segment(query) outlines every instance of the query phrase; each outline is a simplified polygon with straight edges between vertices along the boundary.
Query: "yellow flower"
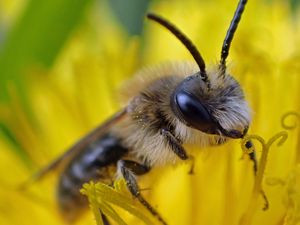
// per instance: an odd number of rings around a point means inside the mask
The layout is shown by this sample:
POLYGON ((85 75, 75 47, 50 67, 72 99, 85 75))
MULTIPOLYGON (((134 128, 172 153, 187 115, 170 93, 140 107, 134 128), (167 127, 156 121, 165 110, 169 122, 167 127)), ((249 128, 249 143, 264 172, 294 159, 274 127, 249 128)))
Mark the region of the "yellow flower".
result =
MULTIPOLYGON (((240 141, 233 140, 221 146, 202 149, 193 146, 189 147, 195 157, 195 174, 189 175, 190 164, 181 164, 175 167, 169 166, 154 169, 151 173, 140 178, 139 183, 141 188, 149 189, 142 192, 145 197, 156 208, 169 224, 188 225, 204 224, 215 225, 276 224, 294 225, 299 224, 299 167, 300 163, 299 142, 299 127, 288 129, 280 123, 285 113, 292 111, 299 112, 300 68, 300 43, 299 20, 291 19, 288 4, 283 1, 275 1, 267 3, 257 0, 249 1, 233 42, 229 58, 231 64, 229 69, 244 89, 253 112, 253 121, 248 135, 257 134, 267 142, 275 135, 285 130, 289 133, 287 140, 279 147, 272 144, 266 160, 258 142, 254 141, 259 157, 264 159, 259 165, 265 165, 258 180, 254 181, 252 163, 246 156, 239 160, 243 154, 240 141), (263 212, 264 200, 258 193, 261 185, 269 201, 269 209, 263 212)), ((13 86, 10 87, 11 103, 0 108, 0 120, 5 120, 16 138, 16 145, 8 144, 4 139, 0 139, 0 200, 0 224, 26 225, 37 224, 64 224, 57 210, 55 195, 57 175, 50 175, 40 182, 31 185, 28 190, 21 192, 17 189, 18 184, 27 179, 37 169, 48 163, 90 130, 122 107, 116 99, 118 89, 141 65, 147 66, 167 61, 192 59, 186 49, 170 33, 146 20, 143 52, 139 52, 141 41, 138 37, 126 39, 125 35, 116 24, 105 19, 103 14, 94 26, 101 30, 101 35, 86 28, 76 33, 67 45, 50 72, 32 67, 28 76, 30 104, 33 110, 35 121, 29 119, 20 104, 20 99, 13 86), (26 150, 26 154, 22 157, 16 154, 17 145, 26 150)), ((216 1, 174 0, 171 5, 169 1, 154 1, 151 10, 169 19, 179 27, 193 40, 208 63, 214 64, 219 58, 220 48, 237 2, 221 0, 216 1)), ((129 224, 139 224, 143 221, 121 210, 117 210, 122 220, 129 224)), ((80 218, 77 224, 95 224, 95 219, 90 211, 80 218)), ((144 212, 142 207, 137 206, 138 212, 144 212)))

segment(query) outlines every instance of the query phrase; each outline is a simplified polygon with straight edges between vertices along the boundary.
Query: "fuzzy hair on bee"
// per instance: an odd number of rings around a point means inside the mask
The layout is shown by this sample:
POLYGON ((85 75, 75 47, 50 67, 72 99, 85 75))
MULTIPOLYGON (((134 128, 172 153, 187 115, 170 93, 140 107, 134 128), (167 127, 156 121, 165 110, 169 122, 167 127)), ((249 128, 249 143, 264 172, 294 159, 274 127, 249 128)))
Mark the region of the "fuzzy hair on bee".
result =
MULTIPOLYGON (((132 154, 138 156, 141 160, 153 166, 162 165, 169 163, 175 163, 180 158, 171 151, 168 142, 160 130, 163 128, 168 129, 173 135, 177 139, 183 144, 194 144, 200 147, 219 145, 229 139, 220 131, 215 135, 208 135, 201 131, 189 126, 181 120, 172 109, 172 96, 175 89, 183 80, 199 71, 196 64, 192 62, 173 62, 154 67, 150 67, 137 73, 134 79, 129 81, 125 86, 121 96, 129 102, 128 107, 128 114, 131 115, 112 129, 115 135, 122 137, 124 145, 133 147, 132 154)), ((189 91, 194 94, 196 98, 201 99, 201 103, 205 105, 209 111, 216 119, 225 130, 234 128, 238 130, 242 130, 250 124, 250 111, 242 90, 238 82, 229 74, 221 75, 222 72, 217 66, 208 71, 208 76, 211 83, 210 89, 208 90, 202 80, 198 80, 189 87, 189 91)))
MULTIPOLYGON (((34 176, 31 181, 38 180, 50 171, 58 167, 62 168, 57 189, 57 196, 60 207, 69 220, 74 220, 82 209, 86 208, 88 204, 86 199, 78 192, 83 184, 91 180, 104 182, 111 184, 112 180, 117 176, 124 178, 128 189, 134 197, 142 203, 149 211, 154 216, 163 224, 167 224, 161 215, 146 200, 141 194, 137 181, 137 176, 148 173, 154 167, 189 159, 189 152, 184 148, 184 144, 194 144, 200 147, 219 145, 230 139, 241 139, 246 134, 250 123, 250 111, 241 86, 227 70, 226 62, 231 43, 247 1, 240 0, 228 30, 222 46, 220 63, 207 70, 205 63, 200 53, 194 45, 180 30, 167 20, 150 12, 147 17, 166 28, 184 45, 194 58, 194 62, 175 62, 147 68, 137 73, 135 77, 126 84, 122 94, 127 106, 88 134, 76 143, 60 157, 34 176)), ((254 167, 257 168, 255 156, 252 152, 250 157, 254 162, 254 167)), ((105 225, 110 223, 103 214, 105 225)))

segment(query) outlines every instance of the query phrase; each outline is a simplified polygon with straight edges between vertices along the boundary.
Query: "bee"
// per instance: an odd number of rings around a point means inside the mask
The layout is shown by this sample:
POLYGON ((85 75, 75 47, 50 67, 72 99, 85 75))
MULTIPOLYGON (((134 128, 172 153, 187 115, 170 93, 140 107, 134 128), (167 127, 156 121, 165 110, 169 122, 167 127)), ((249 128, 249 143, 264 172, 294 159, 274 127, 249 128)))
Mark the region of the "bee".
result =
MULTIPOLYGON (((91 180, 109 182, 117 175, 123 177, 131 194, 136 198, 163 224, 167 224, 163 218, 146 200, 141 194, 137 181, 137 176, 148 173, 152 167, 189 159, 189 155, 183 144, 195 144, 201 147, 216 145, 223 143, 230 139, 241 139, 246 134, 250 123, 250 110, 241 87, 234 77, 227 72, 226 61, 234 35, 244 10, 247 0, 240 0, 236 9, 222 46, 220 63, 213 68, 207 71, 205 63, 200 53, 188 37, 183 34, 178 28, 162 17, 152 13, 147 14, 148 19, 156 22, 166 28, 184 45, 194 58, 195 63, 177 63, 154 67, 140 72, 127 88, 128 105, 105 122, 80 140, 60 157, 38 173, 34 179, 39 179, 51 170, 63 164, 63 169, 59 179, 57 190, 57 197, 60 207, 68 219, 74 219, 87 205, 87 200, 78 192, 83 184, 91 180)), ((104 217, 105 222, 109 224, 108 220, 104 217)))

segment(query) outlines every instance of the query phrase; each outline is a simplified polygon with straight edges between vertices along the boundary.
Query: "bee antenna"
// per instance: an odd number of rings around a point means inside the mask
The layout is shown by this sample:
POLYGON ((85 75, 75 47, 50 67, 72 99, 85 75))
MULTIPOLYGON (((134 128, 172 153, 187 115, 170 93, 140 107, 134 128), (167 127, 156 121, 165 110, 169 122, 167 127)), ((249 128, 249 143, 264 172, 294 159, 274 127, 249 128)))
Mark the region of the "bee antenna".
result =
POLYGON ((226 60, 229 54, 229 52, 230 46, 236 30, 238 26, 240 20, 246 4, 247 2, 247 0, 240 0, 238 4, 237 8, 234 14, 233 18, 227 31, 227 33, 223 43, 221 54, 220 66, 223 75, 225 74, 226 66, 226 60))
POLYGON ((183 34, 177 27, 165 19, 157 15, 152 13, 147 13, 147 18, 159 23, 167 29, 179 39, 189 51, 191 55, 192 55, 196 62, 199 67, 201 76, 203 81, 209 84, 209 82, 205 67, 205 63, 200 53, 190 39, 183 34))

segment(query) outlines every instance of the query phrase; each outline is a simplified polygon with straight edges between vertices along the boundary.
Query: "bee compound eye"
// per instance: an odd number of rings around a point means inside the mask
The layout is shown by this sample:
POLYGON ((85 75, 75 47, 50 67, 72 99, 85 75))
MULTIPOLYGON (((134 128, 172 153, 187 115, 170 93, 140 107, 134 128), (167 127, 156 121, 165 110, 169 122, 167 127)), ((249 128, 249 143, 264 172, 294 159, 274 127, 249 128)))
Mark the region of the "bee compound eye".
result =
POLYGON ((175 94, 175 104, 176 110, 179 114, 179 118, 185 122, 187 124, 192 127, 202 131, 206 133, 210 133, 211 134, 215 133, 217 127, 210 114, 203 104, 202 104, 200 100, 190 93, 184 90, 182 90, 175 94))

